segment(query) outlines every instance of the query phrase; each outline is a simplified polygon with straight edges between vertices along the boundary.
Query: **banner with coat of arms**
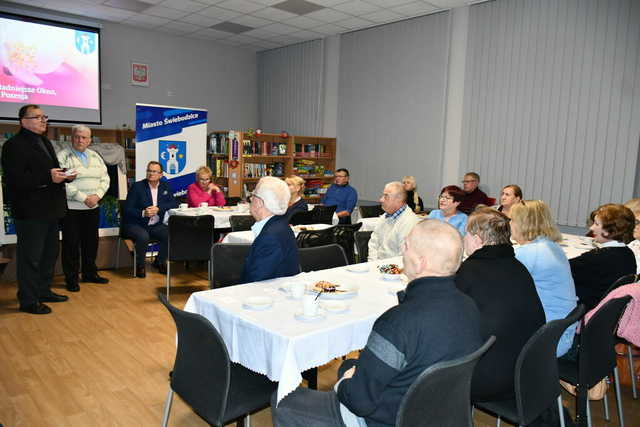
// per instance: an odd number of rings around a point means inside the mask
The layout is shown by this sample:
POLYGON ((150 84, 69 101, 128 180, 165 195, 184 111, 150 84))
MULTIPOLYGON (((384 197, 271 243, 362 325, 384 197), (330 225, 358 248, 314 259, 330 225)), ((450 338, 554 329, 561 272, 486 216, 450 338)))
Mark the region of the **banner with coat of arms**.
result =
POLYGON ((141 104, 136 104, 136 164, 135 179, 138 181, 146 178, 146 167, 149 161, 157 161, 162 165, 164 176, 168 181, 176 197, 185 195, 188 185, 195 182, 195 172, 199 166, 207 165, 206 156, 207 128, 207 110, 190 108, 141 104))

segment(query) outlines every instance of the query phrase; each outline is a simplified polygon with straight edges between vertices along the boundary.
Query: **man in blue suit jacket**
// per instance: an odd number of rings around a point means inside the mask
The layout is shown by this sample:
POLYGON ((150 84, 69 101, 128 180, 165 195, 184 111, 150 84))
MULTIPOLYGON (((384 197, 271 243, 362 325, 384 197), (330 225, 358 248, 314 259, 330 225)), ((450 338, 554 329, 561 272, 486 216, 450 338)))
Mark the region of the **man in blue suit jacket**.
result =
POLYGON ((299 274, 299 259, 298 250, 294 234, 288 223, 288 219, 285 214, 287 210, 290 194, 288 187, 284 181, 274 177, 262 177, 258 183, 252 195, 250 209, 252 215, 256 221, 252 228, 255 238, 244 265, 242 282, 246 283, 299 274))
POLYGON ((123 235, 135 241, 137 258, 136 277, 145 277, 145 256, 149 240, 154 239, 158 241, 160 246, 158 257, 155 265, 162 274, 166 273, 166 266, 168 235, 168 227, 162 223, 167 210, 178 207, 168 183, 160 181, 163 173, 161 164, 155 161, 150 161, 147 166, 146 174, 147 178, 133 184, 128 193, 123 214, 123 235))

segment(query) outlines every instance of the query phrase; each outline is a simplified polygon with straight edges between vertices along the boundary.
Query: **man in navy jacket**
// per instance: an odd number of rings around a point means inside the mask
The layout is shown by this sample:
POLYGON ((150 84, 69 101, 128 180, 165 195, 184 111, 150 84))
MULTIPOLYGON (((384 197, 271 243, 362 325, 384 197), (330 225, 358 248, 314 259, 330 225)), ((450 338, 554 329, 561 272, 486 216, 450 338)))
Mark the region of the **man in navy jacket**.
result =
POLYGON ((403 251, 404 272, 410 280, 405 292, 399 292, 399 304, 382 314, 375 322, 367 343, 358 360, 348 359, 340 368, 341 378, 331 392, 322 392, 300 387, 281 401, 278 406, 272 401, 272 414, 275 427, 305 427, 311 424, 317 427, 341 426, 362 427, 394 426, 400 404, 409 387, 425 369, 438 362, 451 360, 470 354, 482 345, 483 339, 480 330, 480 314, 473 300, 459 291, 455 286, 454 275, 460 264, 462 252, 462 240, 456 229, 447 223, 427 219, 417 224, 405 240, 403 251))
POLYGON ((176 208, 177 204, 168 183, 160 180, 163 174, 162 166, 159 162, 150 161, 147 166, 146 174, 147 178, 133 184, 128 193, 123 214, 123 235, 134 240, 136 247, 137 262, 136 277, 145 277, 145 256, 150 238, 158 241, 160 245, 156 266, 161 273, 166 273, 166 265, 168 237, 168 228, 163 222, 165 214, 169 209, 176 208))
POLYGON ((256 237, 244 263, 242 282, 246 283, 299 274, 299 259, 298 250, 294 234, 288 223, 286 213, 290 197, 290 193, 287 184, 283 181, 274 177, 262 177, 258 183, 251 197, 250 212, 256 221, 251 229, 256 237))

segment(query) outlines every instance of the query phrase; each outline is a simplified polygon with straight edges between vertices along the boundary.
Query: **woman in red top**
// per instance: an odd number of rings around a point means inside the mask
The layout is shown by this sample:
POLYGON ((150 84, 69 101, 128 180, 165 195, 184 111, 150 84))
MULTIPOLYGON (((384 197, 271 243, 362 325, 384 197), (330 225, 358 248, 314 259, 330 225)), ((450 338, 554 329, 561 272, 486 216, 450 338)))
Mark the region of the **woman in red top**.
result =
POLYGON ((210 168, 206 166, 202 166, 196 170, 196 182, 188 186, 187 191, 187 202, 190 207, 199 207, 201 203, 206 203, 210 206, 224 206, 226 202, 222 191, 212 180, 212 172, 210 168))

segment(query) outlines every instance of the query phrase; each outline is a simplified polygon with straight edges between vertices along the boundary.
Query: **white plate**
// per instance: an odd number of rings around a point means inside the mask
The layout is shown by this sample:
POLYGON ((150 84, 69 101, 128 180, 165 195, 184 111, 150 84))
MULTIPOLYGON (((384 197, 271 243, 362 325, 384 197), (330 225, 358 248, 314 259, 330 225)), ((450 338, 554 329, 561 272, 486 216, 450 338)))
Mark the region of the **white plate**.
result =
POLYGON ((361 264, 356 264, 348 265, 346 268, 347 271, 355 273, 364 273, 369 271, 369 266, 366 262, 361 264))
POLYGON ((319 310, 315 316, 308 316, 306 315, 302 312, 297 312, 294 314, 294 318, 299 321, 304 322, 318 322, 323 320, 326 319, 326 315, 321 311, 319 310))
MULTIPOLYGON (((358 295, 358 287, 356 286, 341 285, 337 287, 343 292, 322 292, 319 298, 322 300, 338 300, 354 298, 358 295)), ((307 294, 312 294, 317 295, 318 292, 313 289, 313 285, 307 290, 307 294)))
POLYGON ((273 303, 273 299, 271 297, 263 296, 254 296, 246 299, 243 303, 243 308, 253 310, 266 310, 272 307, 273 303))
POLYGON ((346 313, 350 310, 350 306, 346 303, 342 301, 334 300, 328 300, 322 302, 322 306, 325 311, 329 313, 336 314, 346 313))
POLYGON ((402 279, 402 274, 396 274, 382 273, 382 278, 383 280, 392 281, 398 281, 402 279))

